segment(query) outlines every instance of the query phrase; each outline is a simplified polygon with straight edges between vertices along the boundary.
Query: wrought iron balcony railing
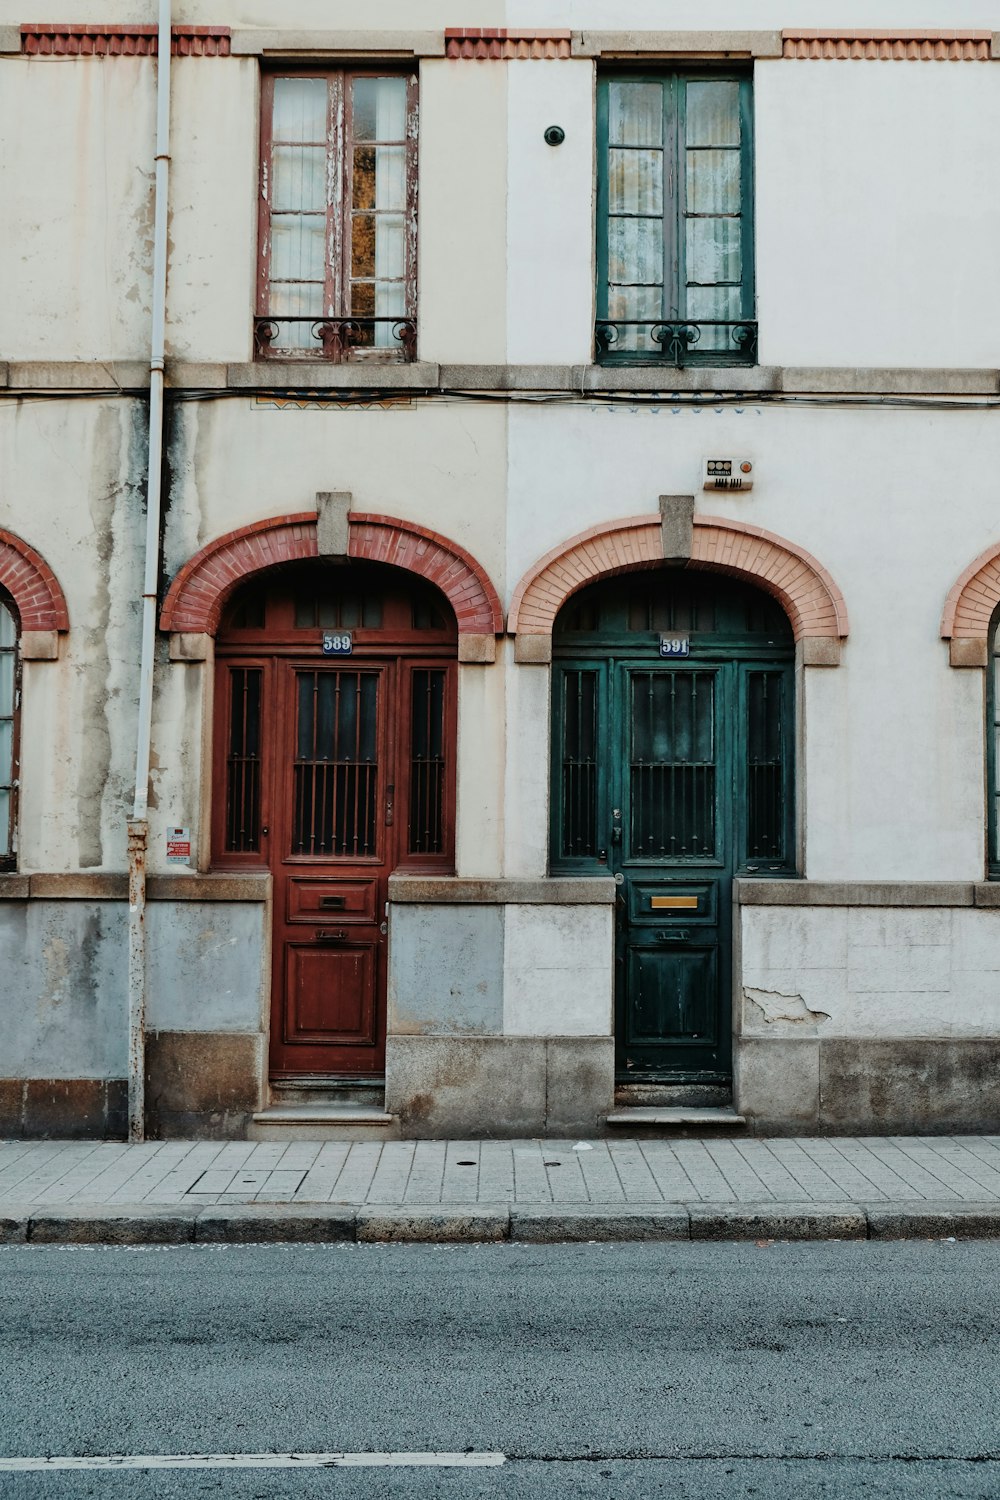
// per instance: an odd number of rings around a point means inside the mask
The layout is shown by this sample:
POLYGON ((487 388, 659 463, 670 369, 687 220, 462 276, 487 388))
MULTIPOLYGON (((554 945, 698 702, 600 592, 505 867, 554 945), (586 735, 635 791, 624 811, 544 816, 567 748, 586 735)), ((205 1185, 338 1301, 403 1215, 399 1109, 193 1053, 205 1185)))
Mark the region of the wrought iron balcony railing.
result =
POLYGON ((677 368, 690 364, 753 365, 757 358, 757 322, 752 320, 680 319, 659 320, 599 319, 595 327, 597 357, 600 363, 669 364, 677 368))
POLYGON ((254 318, 255 351, 258 358, 310 358, 341 362, 357 356, 381 356, 408 362, 416 359, 416 320, 403 317, 305 317, 268 316, 254 318))

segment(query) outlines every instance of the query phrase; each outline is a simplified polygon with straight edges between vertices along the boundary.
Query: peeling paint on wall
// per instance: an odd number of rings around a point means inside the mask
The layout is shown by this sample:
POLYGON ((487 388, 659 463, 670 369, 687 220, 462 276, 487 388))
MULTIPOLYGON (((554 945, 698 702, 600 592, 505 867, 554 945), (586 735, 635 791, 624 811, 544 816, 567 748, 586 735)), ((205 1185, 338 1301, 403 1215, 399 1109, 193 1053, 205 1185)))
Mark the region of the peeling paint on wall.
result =
POLYGON ((743 992, 745 1001, 751 1009, 750 1013, 754 1021, 760 1020, 766 1025, 787 1023, 819 1025, 831 1019, 830 1014, 819 1010, 811 1009, 800 994, 787 994, 775 991, 745 987, 743 992))

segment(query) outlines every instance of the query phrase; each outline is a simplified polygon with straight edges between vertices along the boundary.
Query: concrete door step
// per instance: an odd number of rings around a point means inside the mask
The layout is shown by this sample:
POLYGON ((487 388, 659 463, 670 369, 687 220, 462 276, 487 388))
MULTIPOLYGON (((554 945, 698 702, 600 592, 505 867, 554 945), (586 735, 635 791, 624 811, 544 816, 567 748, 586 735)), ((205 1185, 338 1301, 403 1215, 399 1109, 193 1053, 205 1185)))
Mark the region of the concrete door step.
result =
POLYGON ((725 1131, 742 1129, 746 1123, 745 1117, 737 1113, 732 1106, 706 1107, 678 1106, 652 1106, 648 1107, 630 1107, 615 1109, 606 1118, 607 1127, 619 1131, 677 1131, 692 1130, 703 1131, 720 1130, 725 1131))
POLYGON ((325 1101, 309 1104, 279 1104, 256 1112, 247 1131, 248 1139, 260 1141, 274 1141, 295 1139, 360 1141, 399 1139, 399 1118, 377 1106, 325 1101))

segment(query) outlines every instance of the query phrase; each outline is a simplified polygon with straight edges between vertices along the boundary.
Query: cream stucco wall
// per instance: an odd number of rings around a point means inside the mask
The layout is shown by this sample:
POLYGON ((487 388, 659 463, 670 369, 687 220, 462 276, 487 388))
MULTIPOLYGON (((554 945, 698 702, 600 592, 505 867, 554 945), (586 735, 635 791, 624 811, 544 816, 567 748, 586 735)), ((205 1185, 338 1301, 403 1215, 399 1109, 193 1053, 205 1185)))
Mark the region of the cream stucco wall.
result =
POLYGON ((248 396, 185 403, 178 417, 173 447, 176 481, 166 521, 165 561, 171 575, 206 541, 263 517, 314 509, 317 491, 350 491, 354 510, 401 517, 438 531, 472 552, 499 588, 504 582, 504 503, 507 412, 504 407, 439 401, 304 410, 248 396))
MULTIPOLYGON (((984 298, 1000 228, 1000 209, 983 188, 992 173, 991 144, 1000 128, 1000 70, 997 66, 759 59, 754 66, 756 242, 761 361, 779 365, 990 367, 995 361, 1000 315, 984 298)), ((420 60, 419 331, 422 358, 447 363, 586 363, 591 353, 593 297, 594 61, 464 62, 432 57, 420 60), (565 127, 566 143, 551 149, 541 138, 547 123, 565 127)), ((140 361, 147 352, 150 286, 155 61, 149 57, 23 58, 2 58, 0 187, 11 232, 0 241, 0 357, 18 360, 140 361)), ((257 58, 175 58, 172 111, 169 351, 179 358, 232 363, 250 358, 256 246, 257 58)), ((813 24, 817 20, 758 1, 750 15, 727 6, 678 6, 670 26, 813 24)), ((623 19, 611 5, 563 3, 532 17, 531 26, 620 27, 623 19)), ((444 26, 464 19, 438 3, 407 10, 381 3, 371 25, 444 26)), ((866 25, 927 24, 928 6, 887 4, 863 14, 866 25)), ((282 27, 346 24, 347 17, 304 1, 282 13, 282 27)), ((149 21, 148 7, 118 4, 101 10, 100 20, 149 21)), ((212 15, 219 24, 258 25, 265 19, 224 3, 212 15)), ((665 24, 656 7, 635 3, 627 19, 633 28, 665 24)), ((949 24, 984 25, 989 8, 970 0, 949 24)), ((825 18, 833 24, 858 25, 859 6, 840 3, 825 18)), ((497 24, 528 24, 516 5, 500 8, 497 24)), ((87 5, 58 19, 95 20, 87 5)))
POLYGON ((506 356, 505 232, 507 199, 503 188, 506 171, 507 69, 503 63, 484 62, 470 68, 454 61, 429 59, 420 67, 420 170, 418 216, 418 339, 421 358, 451 363, 502 363, 506 356))
POLYGON ((996 911, 971 908, 900 908, 877 910, 855 907, 798 908, 750 907, 742 908, 742 1014, 737 1028, 747 1036, 786 1039, 798 1037, 950 1037, 995 1036, 1000 1028, 1000 918, 996 911))
MULTIPOLYGON (((951 7, 947 22, 943 21, 939 0, 828 0, 819 18, 814 0, 712 0, 673 0, 666 22, 661 0, 630 0, 625 13, 620 0, 379 0, 368 8, 364 23, 374 28, 473 26, 547 27, 656 29, 668 24, 679 29, 803 26, 826 24, 859 27, 970 25, 988 28, 995 19, 994 0, 962 0, 951 7)), ((36 0, 30 9, 33 21, 150 22, 149 0, 36 0)), ((286 28, 353 28, 359 24, 354 0, 283 0, 279 24, 286 28)), ((272 28, 277 24, 272 0, 212 0, 212 23, 255 28, 272 28)), ((174 15, 178 22, 205 24, 205 0, 174 0, 174 15)), ((0 23, 19 24, 24 14, 20 0, 0 0, 0 23)))
MULTIPOLYGON (((838 669, 808 669, 805 675, 805 870, 813 878, 894 879, 978 879, 984 873, 982 673, 952 669, 938 631, 945 596, 965 564, 995 536, 999 515, 990 495, 979 491, 977 478, 1000 459, 1000 428, 971 409, 946 413, 670 406, 586 406, 515 409, 510 418, 508 569, 509 586, 547 549, 608 518, 656 513, 658 494, 696 493, 696 512, 733 518, 765 528, 806 548, 827 567, 846 598, 852 632, 838 669), (745 496, 707 494, 698 488, 702 459, 711 452, 750 456, 755 462, 755 489, 745 496)), ((535 819, 524 818, 522 836, 508 828, 508 844, 527 841, 535 819)))
POLYGON ((252 358, 251 318, 256 296, 256 217, 258 190, 258 132, 257 123, 259 68, 255 59, 210 59, 211 87, 206 89, 205 58, 176 58, 171 66, 171 205, 168 254, 168 354, 187 360, 240 362, 252 358))
MULTIPOLYGON (((594 62, 420 62, 419 341, 425 363, 534 367, 535 402, 493 370, 490 396, 323 397, 306 409, 226 387, 226 366, 250 360, 255 266, 258 59, 178 59, 174 71, 168 315, 170 372, 199 395, 171 404, 163 547, 165 582, 213 537, 263 518, 312 509, 317 491, 350 491, 355 509, 401 517, 449 536, 482 564, 505 602, 539 556, 585 528, 656 510, 659 494, 695 494, 698 510, 759 525, 813 552, 842 589, 852 623, 841 666, 800 671, 800 873, 816 881, 974 881, 984 877, 984 673, 951 668, 939 631, 944 596, 970 559, 1000 538, 998 413, 954 402, 904 408, 863 395, 900 379, 856 376, 859 368, 980 367, 979 390, 995 389, 1000 316, 989 300, 1000 212, 989 190, 1000 117, 1000 64, 756 63, 756 247, 763 365, 845 369, 853 406, 820 395, 727 402, 665 392, 660 402, 574 398, 564 371, 590 362, 594 301, 594 62), (698 486, 707 454, 753 458, 756 488, 745 496, 705 495, 698 486), (547 124, 567 130, 563 147, 543 143, 547 124)), ((65 393, 44 401, 17 387, 16 361, 97 362, 112 389, 122 361, 143 362, 149 345, 154 63, 150 58, 0 60, 0 365, 15 383, 0 396, 0 522, 40 551, 65 588, 72 627, 57 660, 24 664, 20 871, 121 871, 133 771, 145 469, 145 402, 65 393)), ((742 987, 759 992, 741 1019, 747 1038, 839 1037, 995 1036, 996 912, 749 909, 741 916, 742 987), (765 1017, 770 995, 792 996, 830 1021, 765 1017)), ((518 662, 507 639, 493 663, 460 666, 457 869, 461 876, 538 881, 548 871, 550 670, 518 662)), ((667 19, 658 0, 390 0, 375 0, 362 22, 349 0, 285 0, 281 27, 432 28, 464 24, 609 29, 814 26, 996 26, 995 0, 966 0, 946 19, 937 0, 832 0, 821 17, 807 0, 678 0, 667 19)), ((488 1021, 472 1018, 484 1036, 609 1036, 613 937, 608 909, 523 905, 507 890, 488 1021)), ((171 663, 159 640, 155 681, 150 870, 163 871, 163 827, 189 825, 206 864, 212 665, 171 663)), ((175 20, 258 28, 277 25, 272 0, 176 0, 175 20)), ((33 20, 151 22, 147 0, 38 1, 33 20)), ((414 1035, 438 1027, 441 952, 417 905, 399 922, 435 968, 414 1035)), ((497 919, 460 914, 449 951, 457 973, 469 969, 468 932, 497 949, 497 919)), ((25 10, 0 0, 0 24, 20 24, 25 10)))
POLYGON ((511 63, 508 67, 507 272, 507 360, 511 363, 531 362, 585 364, 591 357, 594 309, 594 237, 592 233, 594 188, 594 71, 591 62, 539 61, 511 63), (566 141, 554 148, 545 142, 544 133, 549 125, 561 125, 566 131, 566 141))
POLYGON ((148 58, 33 59, 0 58, 0 190, 4 229, 0 237, 0 360, 79 360, 104 364, 108 386, 116 385, 115 361, 148 358, 153 219, 152 203, 154 79, 148 58))
POLYGON ((21 870, 122 869, 125 861, 125 809, 134 779, 135 723, 142 534, 141 490, 144 465, 144 412, 139 403, 89 400, 0 404, 0 522, 41 553, 56 575, 65 594, 71 627, 57 661, 27 662, 24 667, 19 845, 21 870))
POLYGON ((1000 201, 984 189, 995 169, 993 143, 1000 132, 1000 68, 861 61, 789 63, 762 61, 755 68, 758 311, 761 362, 779 365, 894 365, 975 367, 995 364, 1000 336, 1000 309, 982 290, 990 284, 1000 230, 1000 201))

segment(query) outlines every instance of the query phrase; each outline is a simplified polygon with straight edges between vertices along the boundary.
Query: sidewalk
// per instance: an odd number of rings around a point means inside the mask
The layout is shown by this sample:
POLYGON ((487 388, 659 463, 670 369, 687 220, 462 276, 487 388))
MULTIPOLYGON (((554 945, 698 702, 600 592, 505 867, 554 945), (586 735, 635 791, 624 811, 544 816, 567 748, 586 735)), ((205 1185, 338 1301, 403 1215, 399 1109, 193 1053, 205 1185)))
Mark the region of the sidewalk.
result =
POLYGON ((1000 1235, 1000 1136, 786 1138, 556 1141, 552 1140, 256 1143, 168 1141, 143 1144, 44 1141, 0 1142, 0 1243, 143 1243, 365 1240, 516 1240, 967 1237, 1000 1235))

